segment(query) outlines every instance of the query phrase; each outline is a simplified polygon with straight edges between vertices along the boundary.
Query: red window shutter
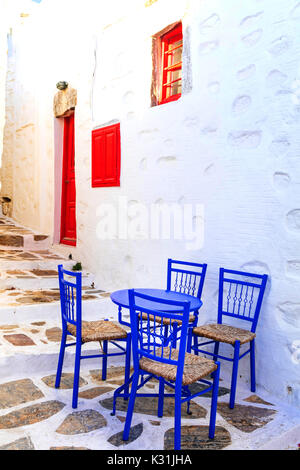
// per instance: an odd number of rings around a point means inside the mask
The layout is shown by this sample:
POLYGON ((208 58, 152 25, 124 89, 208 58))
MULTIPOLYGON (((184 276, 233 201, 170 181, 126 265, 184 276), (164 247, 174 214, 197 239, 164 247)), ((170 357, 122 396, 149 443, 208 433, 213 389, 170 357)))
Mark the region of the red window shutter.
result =
POLYGON ((120 186, 120 124, 118 123, 113 125, 97 129, 92 131, 92 187, 120 186))
POLYGON ((182 24, 180 23, 170 31, 160 37, 161 43, 161 55, 162 75, 161 94, 159 104, 163 104, 172 101, 178 100, 181 96, 182 80, 182 51, 183 45, 182 24))

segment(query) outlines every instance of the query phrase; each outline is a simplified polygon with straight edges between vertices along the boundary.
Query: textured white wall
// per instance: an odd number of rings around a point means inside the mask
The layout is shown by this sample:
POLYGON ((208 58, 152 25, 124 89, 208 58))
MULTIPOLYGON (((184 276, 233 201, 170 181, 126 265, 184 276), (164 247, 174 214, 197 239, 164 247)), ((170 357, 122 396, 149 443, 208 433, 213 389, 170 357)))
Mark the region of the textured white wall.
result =
MULTIPOLYGON (((78 129, 79 158, 83 155, 78 184, 78 222, 82 256, 97 275, 100 284, 105 288, 148 285, 161 286, 165 284, 167 256, 208 263, 208 272, 204 293, 203 321, 215 319, 218 270, 220 266, 269 274, 270 278, 257 334, 258 366, 258 382, 294 403, 300 403, 299 361, 297 362, 297 342, 300 338, 299 257, 300 171, 299 162, 300 140, 299 135, 300 107, 292 85, 300 73, 300 3, 293 1, 238 1, 224 1, 158 2, 151 7, 110 25, 98 35, 97 62, 93 91, 93 127, 115 119, 121 121, 122 159, 121 188, 87 188, 90 178, 90 155, 81 151, 89 145, 88 126, 78 129), (162 202, 203 203, 205 212, 204 228, 205 236, 203 250, 187 251, 184 241, 121 240, 99 241, 95 235, 96 209, 99 203, 118 201, 119 196, 147 204, 162 202), (178 101, 150 109, 151 51, 151 35, 180 18, 186 35, 188 30, 191 46, 192 90, 178 101)), ((240 370, 244 378, 248 376, 248 362, 244 361, 240 370)))
MULTIPOLYGON (((39 41, 31 50, 22 35, 19 40, 18 83, 23 83, 27 59, 36 50, 37 65, 34 70, 38 85, 31 88, 35 101, 32 109, 22 87, 17 95, 19 108, 31 116, 21 120, 22 126, 31 121, 37 130, 35 151, 30 150, 30 137, 22 130, 17 159, 21 160, 23 144, 28 148, 28 165, 35 161, 34 186, 38 186, 36 199, 43 215, 37 225, 51 233, 53 225, 53 123, 51 103, 57 81, 66 80, 79 91, 75 118, 78 247, 74 250, 78 258, 95 273, 100 287, 110 289, 133 286, 164 286, 166 282, 166 262, 169 257, 209 263, 200 320, 216 319, 218 270, 220 266, 269 274, 270 278, 257 333, 257 382, 293 403, 300 405, 299 359, 297 363, 297 342, 300 338, 300 257, 299 253, 300 227, 300 133, 300 106, 293 85, 300 76, 300 3, 296 0, 209 0, 159 0, 147 9, 142 1, 122 2, 110 2, 110 7, 91 0, 80 9, 80 2, 43 1, 39 18, 29 28, 38 33, 39 41), (102 203, 118 203, 120 196, 149 205, 164 202, 204 204, 204 247, 195 251, 187 250, 185 240, 99 240, 96 234, 98 206, 102 203), (185 40, 189 37, 191 75, 187 92, 177 102, 150 108, 151 60, 151 35, 182 18, 185 40), (91 188, 91 129, 114 120, 121 121, 121 188, 91 188)), ((245 359, 240 370, 243 379, 248 376, 248 363, 245 359)))

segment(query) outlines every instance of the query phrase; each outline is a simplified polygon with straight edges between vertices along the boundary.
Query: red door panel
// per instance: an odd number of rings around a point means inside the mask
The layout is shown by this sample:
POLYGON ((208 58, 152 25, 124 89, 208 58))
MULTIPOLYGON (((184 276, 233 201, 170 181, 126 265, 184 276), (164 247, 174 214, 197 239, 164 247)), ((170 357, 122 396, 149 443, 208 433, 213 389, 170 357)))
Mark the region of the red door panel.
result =
POLYGON ((74 114, 64 119, 64 136, 63 159, 62 190, 61 230, 61 243, 76 246, 76 196, 75 173, 75 159, 74 136, 74 114))

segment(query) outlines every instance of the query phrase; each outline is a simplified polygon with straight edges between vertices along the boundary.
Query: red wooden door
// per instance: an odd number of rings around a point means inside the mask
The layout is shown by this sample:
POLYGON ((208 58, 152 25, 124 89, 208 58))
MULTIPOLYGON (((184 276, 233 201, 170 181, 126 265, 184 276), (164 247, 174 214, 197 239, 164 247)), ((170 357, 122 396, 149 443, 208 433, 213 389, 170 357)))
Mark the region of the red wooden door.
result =
POLYGON ((75 159, 74 136, 74 113, 73 115, 64 118, 64 128, 63 151, 62 187, 61 225, 60 239, 61 243, 76 246, 76 196, 75 173, 75 159))

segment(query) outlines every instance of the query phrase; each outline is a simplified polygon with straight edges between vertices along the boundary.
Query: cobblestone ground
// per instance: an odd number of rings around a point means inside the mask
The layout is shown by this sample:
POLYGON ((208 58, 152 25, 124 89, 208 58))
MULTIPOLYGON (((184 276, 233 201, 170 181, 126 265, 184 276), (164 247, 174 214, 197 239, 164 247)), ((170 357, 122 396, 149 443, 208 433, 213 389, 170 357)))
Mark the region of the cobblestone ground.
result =
MULTIPOLYGON (((71 263, 68 259, 50 249, 40 250, 38 245, 45 237, 17 227, 10 221, 0 218, 0 268, 0 371, 0 450, 22 450, 147 449, 173 449, 174 431, 174 401, 166 397, 163 418, 157 418, 157 398, 137 398, 129 441, 125 443, 121 438, 128 404, 122 399, 118 399, 116 416, 111 416, 113 390, 123 383, 124 371, 123 362, 110 362, 107 381, 102 382, 100 364, 90 366, 88 361, 83 361, 81 372, 79 401, 77 410, 71 408, 74 356, 70 357, 64 370, 60 389, 55 389, 54 384, 61 332, 59 306, 59 292, 57 286, 57 263, 71 263), (26 243, 31 243, 32 250, 25 250, 26 243), (26 236, 31 237, 29 241, 23 240, 26 236)), ((224 377, 220 384, 215 440, 208 440, 208 428, 211 397, 204 395, 191 401, 191 416, 182 406, 182 449, 256 449, 275 446, 286 449, 296 449, 296 442, 293 430, 300 422, 299 410, 292 409, 269 396, 263 389, 252 395, 247 388, 239 387, 235 410, 228 409, 229 393, 228 383, 224 377)), ((84 307, 99 319, 101 308, 107 318, 116 318, 110 311, 111 304, 108 293, 96 288, 88 276, 83 295, 84 307)), ((157 383, 152 379, 143 389, 149 393, 157 391, 157 383)), ((201 389, 201 384, 194 384, 191 388, 192 394, 201 389)), ((99 345, 93 342, 90 346, 94 353, 99 345)))
MULTIPOLYGON (((172 398, 166 398, 163 418, 156 418, 157 398, 137 398, 132 428, 129 441, 125 443, 121 438, 126 414, 127 404, 122 398, 118 399, 116 416, 111 416, 113 390, 122 382, 124 370, 121 366, 109 367, 107 382, 101 381, 101 369, 85 370, 81 375, 80 383, 79 406, 75 411, 71 407, 73 377, 72 373, 63 373, 60 390, 54 388, 55 374, 16 380, 0 384, 0 450, 9 449, 118 449, 172 449, 174 436, 173 422, 174 404, 172 398)), ((182 423, 182 449, 200 449, 251 448, 251 440, 248 435, 257 433, 259 439, 269 423, 276 419, 278 411, 274 405, 261 399, 256 395, 249 395, 231 411, 228 407, 228 389, 221 386, 215 440, 208 439, 209 397, 198 398, 192 402, 191 408, 192 414, 188 415, 183 406, 182 423)), ((158 389, 154 380, 143 388, 150 393, 158 389)))

